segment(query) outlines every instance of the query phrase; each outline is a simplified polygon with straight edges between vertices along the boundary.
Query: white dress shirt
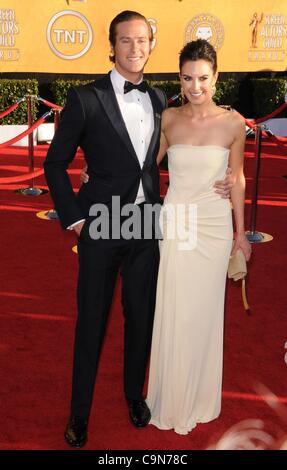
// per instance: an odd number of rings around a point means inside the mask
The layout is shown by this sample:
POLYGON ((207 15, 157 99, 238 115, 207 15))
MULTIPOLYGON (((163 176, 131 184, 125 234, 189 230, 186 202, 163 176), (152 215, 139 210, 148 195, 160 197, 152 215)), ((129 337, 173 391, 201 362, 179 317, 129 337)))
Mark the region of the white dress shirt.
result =
MULTIPOLYGON (((129 135, 141 168, 142 169, 154 129, 154 120, 152 104, 148 92, 144 93, 136 89, 124 94, 124 84, 126 80, 115 68, 111 71, 110 76, 113 88, 115 92, 118 104, 129 135)), ((135 203, 138 204, 145 201, 144 193, 141 180, 140 183, 135 203)), ((138 83, 139 83, 143 80, 141 79, 138 83)))
MULTIPOLYGON (((119 107, 131 141, 138 159, 141 169, 144 163, 150 142, 154 129, 154 118, 152 105, 148 92, 144 93, 136 89, 124 94, 124 86, 126 79, 118 72, 116 68, 113 68, 110 75, 111 82, 114 90, 119 107)), ((138 192, 134 203, 139 204, 145 201, 142 181, 140 181, 138 192)), ((82 219, 69 226, 68 229, 72 229, 75 225, 85 219, 82 219)), ((138 83, 139 83, 143 80, 141 79, 138 83)))

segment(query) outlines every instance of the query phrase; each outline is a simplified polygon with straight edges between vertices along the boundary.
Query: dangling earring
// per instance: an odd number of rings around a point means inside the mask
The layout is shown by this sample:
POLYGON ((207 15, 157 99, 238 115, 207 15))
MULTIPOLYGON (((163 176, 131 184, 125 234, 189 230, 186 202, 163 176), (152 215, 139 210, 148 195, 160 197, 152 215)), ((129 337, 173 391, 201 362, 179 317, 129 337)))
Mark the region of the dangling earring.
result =
POLYGON ((213 98, 216 93, 216 85, 214 84, 213 86, 212 84, 211 91, 212 96, 213 98))

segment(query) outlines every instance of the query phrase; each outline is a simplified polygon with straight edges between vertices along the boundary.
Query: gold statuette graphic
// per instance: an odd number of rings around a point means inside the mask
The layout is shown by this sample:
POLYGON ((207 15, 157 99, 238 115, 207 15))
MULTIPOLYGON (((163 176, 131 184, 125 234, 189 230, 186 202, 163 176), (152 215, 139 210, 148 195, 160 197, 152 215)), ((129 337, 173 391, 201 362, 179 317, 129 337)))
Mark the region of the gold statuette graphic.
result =
POLYGON ((253 48, 257 48, 257 41, 258 25, 262 22, 263 18, 263 14, 262 12, 259 20, 257 13, 255 12, 249 24, 250 28, 251 26, 252 42, 251 47, 253 48))

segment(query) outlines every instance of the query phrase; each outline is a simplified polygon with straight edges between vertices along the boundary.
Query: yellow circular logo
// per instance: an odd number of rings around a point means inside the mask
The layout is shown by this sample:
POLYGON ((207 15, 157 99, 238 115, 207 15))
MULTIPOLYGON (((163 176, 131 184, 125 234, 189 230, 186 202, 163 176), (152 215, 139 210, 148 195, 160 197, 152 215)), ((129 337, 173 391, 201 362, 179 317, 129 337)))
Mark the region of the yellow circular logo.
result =
POLYGON ((152 30, 153 34, 153 40, 151 46, 152 51, 155 48, 157 40, 156 38, 157 28, 157 20, 153 18, 148 18, 148 21, 152 30))
POLYGON ((49 46, 53 53, 62 59, 69 60, 73 60, 78 58, 85 54, 90 49, 93 38, 93 31, 91 26, 86 17, 77 11, 69 10, 65 10, 54 15, 49 22, 47 29, 47 39, 49 46))
POLYGON ((224 41, 224 29, 223 25, 219 19, 213 15, 206 13, 202 13, 192 18, 188 24, 185 31, 185 43, 199 39, 204 39, 208 41, 216 50, 220 49, 224 41))

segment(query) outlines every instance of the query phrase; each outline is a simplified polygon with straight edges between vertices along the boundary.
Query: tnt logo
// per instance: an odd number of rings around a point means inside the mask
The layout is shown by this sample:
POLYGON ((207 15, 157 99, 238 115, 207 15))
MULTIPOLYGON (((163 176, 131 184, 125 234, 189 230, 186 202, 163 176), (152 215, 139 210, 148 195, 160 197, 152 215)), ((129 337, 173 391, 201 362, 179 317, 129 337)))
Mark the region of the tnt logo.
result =
POLYGON ((93 32, 90 24, 84 15, 76 11, 68 10, 59 12, 53 16, 49 22, 47 29, 47 40, 50 48, 54 54, 63 59, 67 60, 71 60, 79 58, 87 52, 92 44, 93 36, 93 32))

